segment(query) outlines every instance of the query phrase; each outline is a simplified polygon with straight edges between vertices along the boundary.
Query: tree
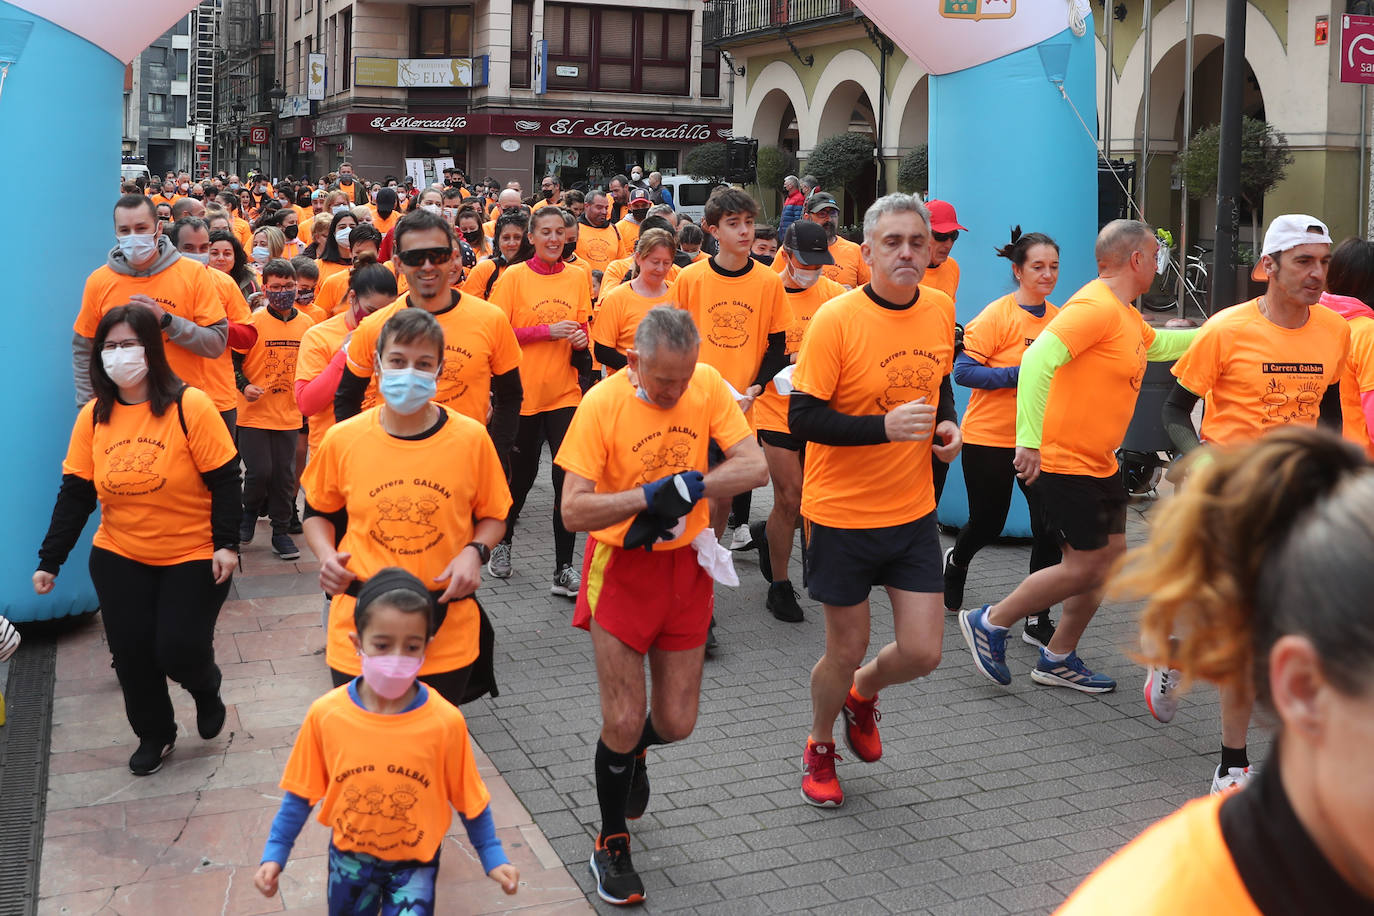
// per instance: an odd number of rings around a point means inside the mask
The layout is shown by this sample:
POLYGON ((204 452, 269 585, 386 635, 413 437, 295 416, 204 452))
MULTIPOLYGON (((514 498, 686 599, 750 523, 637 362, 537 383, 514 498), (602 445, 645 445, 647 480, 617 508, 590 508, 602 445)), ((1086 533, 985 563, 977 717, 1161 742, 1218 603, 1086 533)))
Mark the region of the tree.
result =
POLYGON ((874 161, 874 142, 870 136, 856 133, 844 133, 825 138, 815 145, 806 161, 806 171, 817 178, 824 189, 842 188, 848 193, 851 186, 874 161))
POLYGON ((902 157, 899 163, 897 179, 899 189, 904 192, 925 195, 928 189, 928 144, 922 144, 910 151, 902 157))
POLYGON ((798 171, 798 162, 790 152, 777 146, 768 146, 759 149, 757 157, 757 182, 763 191, 775 191, 781 188, 783 180, 789 175, 795 175, 798 171))
POLYGON ((727 163, 727 146, 722 141, 699 145, 690 150, 683 159, 682 171, 687 174, 707 181, 714 185, 724 183, 727 163))
MULTIPOLYGON (((1240 174, 1240 196, 1249 208, 1251 216, 1252 239, 1258 241, 1258 216, 1265 195, 1285 179, 1287 169, 1294 161, 1285 136, 1266 121, 1245 117, 1242 122, 1242 140, 1240 174)), ((1189 195, 1196 200, 1215 194, 1218 180, 1220 125, 1213 125, 1199 130, 1190 141, 1189 149, 1176 160, 1175 171, 1186 184, 1189 195)))

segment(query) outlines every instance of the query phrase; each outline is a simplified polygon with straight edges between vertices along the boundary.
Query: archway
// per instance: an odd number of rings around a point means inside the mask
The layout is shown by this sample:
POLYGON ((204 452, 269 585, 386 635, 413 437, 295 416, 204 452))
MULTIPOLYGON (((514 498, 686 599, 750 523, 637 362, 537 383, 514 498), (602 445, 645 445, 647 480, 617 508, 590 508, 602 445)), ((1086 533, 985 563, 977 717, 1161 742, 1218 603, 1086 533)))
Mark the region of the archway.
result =
MULTIPOLYGON (((825 99, 817 121, 817 141, 845 133, 861 134, 871 140, 876 148, 878 139, 874 108, 864 87, 852 80, 846 80, 837 84, 825 99)), ((829 192, 846 191, 842 202, 841 223, 848 226, 857 225, 865 209, 876 198, 877 176, 877 165, 874 159, 857 179, 844 189, 824 188, 829 192)))
POLYGON ((800 145, 800 136, 797 112, 789 95, 781 89, 775 88, 768 91, 760 101, 749 135, 757 139, 761 147, 776 145, 796 155, 800 145))

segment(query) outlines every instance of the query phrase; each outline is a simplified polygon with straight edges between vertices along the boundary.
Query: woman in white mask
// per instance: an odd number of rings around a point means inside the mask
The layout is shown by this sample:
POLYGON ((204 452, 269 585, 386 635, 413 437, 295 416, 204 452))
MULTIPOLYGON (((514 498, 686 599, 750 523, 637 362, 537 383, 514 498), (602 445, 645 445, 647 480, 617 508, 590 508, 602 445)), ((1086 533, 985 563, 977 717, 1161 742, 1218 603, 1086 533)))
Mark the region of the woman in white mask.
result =
POLYGON ((156 318, 146 309, 129 304, 111 309, 97 325, 89 377, 95 396, 79 411, 63 466, 62 484, 32 582, 38 595, 48 594, 91 513, 99 504, 102 516, 91 547, 89 569, 129 721, 140 743, 128 762, 133 775, 154 774, 173 749, 178 730, 166 681, 170 676, 195 698, 197 732, 207 741, 218 736, 227 711, 219 695, 221 673, 214 660, 213 638, 215 623, 237 565, 238 521, 241 513, 238 455, 227 429, 208 394, 184 384, 169 368, 156 318))
POLYGON ((375 354, 381 404, 331 426, 301 479, 306 496, 305 538, 321 564, 320 585, 332 597, 325 655, 336 687, 361 674, 361 661, 349 638, 356 595, 364 582, 386 567, 399 567, 419 577, 439 604, 439 624, 418 676, 453 704, 482 695, 490 681, 490 669, 477 668, 482 614, 473 594, 481 583, 481 567, 503 534, 512 499, 495 448, 483 424, 433 400, 444 361, 444 329, 425 308, 403 308, 386 321, 379 335, 375 354))
POLYGON ((320 272, 319 280, 321 284, 335 273, 346 272, 352 267, 352 254, 350 241, 353 228, 357 226, 358 221, 349 209, 334 215, 320 255, 316 262, 320 272))
POLYGON ((250 255, 250 259, 255 270, 260 273, 264 265, 271 259, 282 257, 286 244, 285 234, 278 228, 269 226, 257 229, 252 236, 252 245, 250 255))

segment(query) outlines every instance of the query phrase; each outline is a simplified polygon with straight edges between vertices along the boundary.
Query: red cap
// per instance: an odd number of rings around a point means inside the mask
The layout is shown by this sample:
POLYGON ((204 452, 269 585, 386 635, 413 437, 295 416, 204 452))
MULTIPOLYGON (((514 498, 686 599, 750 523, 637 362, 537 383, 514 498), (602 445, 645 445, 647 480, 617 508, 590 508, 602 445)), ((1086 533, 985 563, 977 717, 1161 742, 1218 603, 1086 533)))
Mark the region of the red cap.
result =
POLYGON ((926 205, 930 215, 930 229, 934 232, 944 234, 958 230, 970 231, 959 223, 954 207, 948 202, 937 200, 927 200, 926 205))

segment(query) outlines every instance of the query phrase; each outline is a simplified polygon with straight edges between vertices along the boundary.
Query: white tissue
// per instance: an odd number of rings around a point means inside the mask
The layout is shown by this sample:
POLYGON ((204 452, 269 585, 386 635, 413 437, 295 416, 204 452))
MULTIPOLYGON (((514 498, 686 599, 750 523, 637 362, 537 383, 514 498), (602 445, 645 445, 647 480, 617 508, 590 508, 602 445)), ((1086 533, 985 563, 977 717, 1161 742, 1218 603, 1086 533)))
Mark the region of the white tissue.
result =
POLYGON ((691 544, 697 555, 697 561, 713 580, 730 587, 738 587, 739 578, 733 564, 732 552, 720 544, 711 528, 707 527, 695 537, 691 544))

